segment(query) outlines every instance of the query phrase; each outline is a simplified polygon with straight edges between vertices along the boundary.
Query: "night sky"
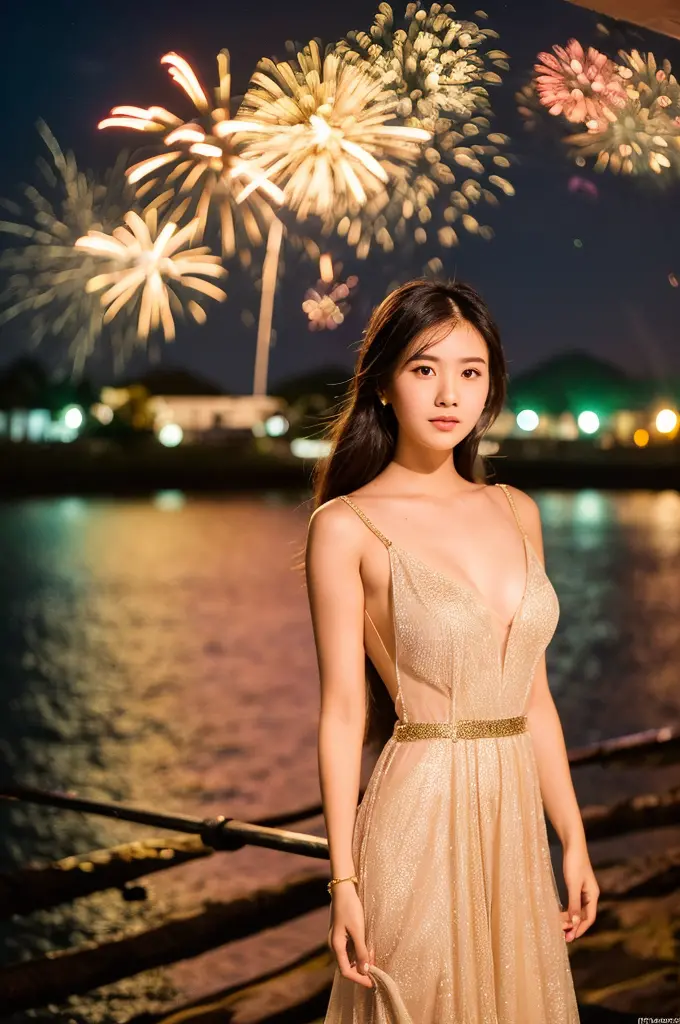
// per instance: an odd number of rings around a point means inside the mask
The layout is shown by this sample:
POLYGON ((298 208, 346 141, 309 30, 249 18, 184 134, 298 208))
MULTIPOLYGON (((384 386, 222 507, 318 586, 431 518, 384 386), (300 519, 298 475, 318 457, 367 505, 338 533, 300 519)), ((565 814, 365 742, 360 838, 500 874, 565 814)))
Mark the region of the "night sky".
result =
MULTIPOLYGON (((471 20, 480 4, 501 36, 496 45, 510 54, 511 72, 503 74, 504 85, 490 88, 495 130, 507 133, 520 164, 504 172, 518 191, 495 208, 478 206, 480 221, 492 225, 496 237, 488 242, 460 231, 461 246, 440 251, 446 273, 471 282, 483 293, 500 325, 512 376, 561 351, 579 348, 611 360, 633 373, 660 379, 680 374, 679 289, 669 285, 668 273, 680 274, 680 183, 662 187, 657 178, 624 178, 578 170, 546 142, 526 133, 512 97, 529 74, 538 52, 573 37, 617 55, 596 31, 597 16, 560 0, 505 3, 460 4, 457 14, 471 20), (575 172, 597 183, 598 198, 568 190, 568 181, 575 172)), ((231 50, 234 94, 242 93, 260 56, 285 56, 286 39, 333 41, 354 28, 369 29, 377 4, 372 0, 351 0, 325 5, 306 0, 286 5, 269 0, 253 3, 104 2, 54 0, 6 6, 3 11, 0 71, 3 137, 0 167, 0 194, 18 200, 21 181, 39 181, 35 160, 45 149, 34 127, 38 116, 45 119, 64 149, 73 149, 81 167, 104 171, 122 148, 139 145, 139 135, 121 130, 97 131, 96 124, 115 104, 160 105, 187 116, 193 108, 158 61, 171 48, 188 58, 207 90, 216 84, 216 54, 222 46, 231 50)), ((315 283, 315 268, 310 264, 289 273, 278 293, 274 324, 278 334, 270 359, 269 390, 287 376, 328 365, 351 367, 367 315, 387 283, 375 265, 358 265, 359 294, 352 313, 337 332, 310 333, 300 306, 305 288, 315 283)), ((211 308, 204 328, 179 325, 177 342, 163 348, 164 363, 182 365, 213 379, 232 392, 248 392, 252 386, 256 331, 240 322, 242 308, 257 309, 242 276, 227 278, 228 303, 211 308)), ((626 44, 669 58, 680 75, 680 44, 672 39, 630 28, 626 44)), ((26 351, 25 333, 17 322, 0 329, 0 364, 26 351)), ((111 379, 110 361, 103 355, 88 367, 95 380, 111 379)), ((402 263, 418 275, 423 260, 405 251, 402 263)), ((129 369, 144 371, 146 361, 140 357, 129 369)))

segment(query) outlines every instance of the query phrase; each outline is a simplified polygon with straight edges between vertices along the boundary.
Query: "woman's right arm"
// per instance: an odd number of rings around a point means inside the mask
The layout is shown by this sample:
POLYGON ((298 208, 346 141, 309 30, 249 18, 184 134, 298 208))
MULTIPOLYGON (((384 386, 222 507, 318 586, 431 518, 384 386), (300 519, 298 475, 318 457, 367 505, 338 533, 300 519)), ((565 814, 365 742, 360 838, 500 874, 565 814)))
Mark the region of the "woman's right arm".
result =
MULTIPOLYGON (((310 519, 306 551, 306 577, 320 679, 321 697, 318 733, 318 760, 320 784, 329 848, 331 877, 346 878, 356 873, 351 848, 357 809, 366 708, 364 636, 364 594, 360 571, 360 536, 341 501, 320 506, 310 519)), ((353 882, 344 881, 333 886, 329 941, 343 976, 370 988, 372 983, 363 970, 363 963, 373 960, 365 944, 363 909, 353 882), (351 967, 347 947, 348 936, 352 940, 357 967, 351 967)))

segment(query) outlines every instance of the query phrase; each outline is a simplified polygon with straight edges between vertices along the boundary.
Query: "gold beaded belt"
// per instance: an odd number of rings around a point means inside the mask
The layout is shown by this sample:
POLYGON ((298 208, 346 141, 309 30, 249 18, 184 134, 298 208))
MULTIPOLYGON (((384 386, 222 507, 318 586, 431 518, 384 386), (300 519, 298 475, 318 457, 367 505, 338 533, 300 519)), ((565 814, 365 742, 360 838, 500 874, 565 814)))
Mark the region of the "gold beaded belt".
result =
POLYGON ((411 722, 396 724, 394 736, 399 741, 408 741, 433 738, 466 739, 488 738, 514 735, 527 731, 527 719, 525 715, 511 718, 486 720, 460 720, 456 722, 411 722))

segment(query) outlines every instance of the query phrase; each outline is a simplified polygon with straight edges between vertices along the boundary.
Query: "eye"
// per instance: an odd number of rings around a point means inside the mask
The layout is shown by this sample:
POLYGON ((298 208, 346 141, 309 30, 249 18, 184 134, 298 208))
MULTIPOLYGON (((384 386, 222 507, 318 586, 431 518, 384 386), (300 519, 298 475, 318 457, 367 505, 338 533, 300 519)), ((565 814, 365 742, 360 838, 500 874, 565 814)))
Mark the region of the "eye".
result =
MULTIPOLYGON (((425 364, 414 368, 413 372, 419 375, 424 376, 429 376, 432 374, 420 374, 420 371, 425 370, 433 371, 433 367, 425 364)), ((471 372, 478 378, 482 376, 481 372, 475 368, 469 367, 463 371, 463 375, 467 374, 471 372)), ((471 379, 469 376, 464 379, 471 379)))

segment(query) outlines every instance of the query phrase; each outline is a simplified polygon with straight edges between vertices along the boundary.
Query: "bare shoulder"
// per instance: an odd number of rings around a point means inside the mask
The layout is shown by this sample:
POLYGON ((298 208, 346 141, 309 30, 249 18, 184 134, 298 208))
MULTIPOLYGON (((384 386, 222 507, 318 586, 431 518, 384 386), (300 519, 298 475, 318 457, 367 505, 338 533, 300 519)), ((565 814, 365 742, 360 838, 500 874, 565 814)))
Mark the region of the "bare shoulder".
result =
POLYGON ((308 526, 308 547, 312 544, 316 547, 320 547, 344 554, 359 551, 361 538, 360 524, 356 522, 357 516, 339 496, 327 501, 314 510, 310 518, 308 526))
POLYGON ((514 485, 504 484, 514 501, 518 514, 524 525, 529 531, 539 529, 540 531, 540 512, 539 507, 535 500, 527 493, 514 485))

